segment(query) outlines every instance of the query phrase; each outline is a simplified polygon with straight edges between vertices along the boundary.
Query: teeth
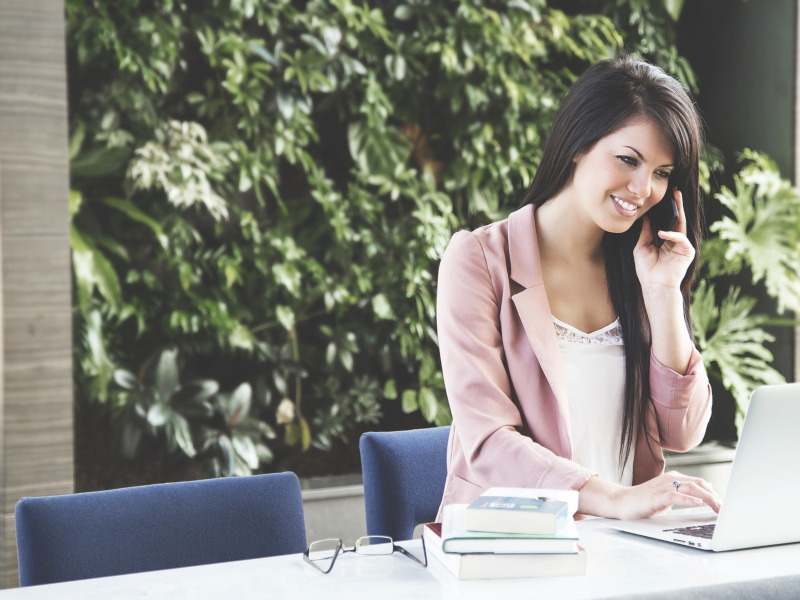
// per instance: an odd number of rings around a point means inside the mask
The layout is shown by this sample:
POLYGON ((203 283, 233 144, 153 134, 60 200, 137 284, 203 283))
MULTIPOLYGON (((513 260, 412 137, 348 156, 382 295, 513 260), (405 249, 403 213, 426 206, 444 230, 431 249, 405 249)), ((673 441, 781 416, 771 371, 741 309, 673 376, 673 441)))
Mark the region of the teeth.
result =
POLYGON ((638 208, 636 205, 626 202, 621 199, 617 197, 613 197, 614 200, 621 206, 626 210, 633 211, 631 210, 635 210, 638 208))

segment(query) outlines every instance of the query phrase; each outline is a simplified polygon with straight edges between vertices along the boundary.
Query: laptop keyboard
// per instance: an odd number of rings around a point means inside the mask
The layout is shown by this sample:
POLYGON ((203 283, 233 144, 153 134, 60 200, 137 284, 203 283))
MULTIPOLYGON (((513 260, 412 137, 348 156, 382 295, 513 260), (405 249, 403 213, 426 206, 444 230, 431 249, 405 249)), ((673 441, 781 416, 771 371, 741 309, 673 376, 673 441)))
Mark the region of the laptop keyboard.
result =
POLYGON ((664 530, 666 531, 679 534, 707 539, 711 539, 714 531, 715 523, 711 523, 709 524, 697 525, 664 530))

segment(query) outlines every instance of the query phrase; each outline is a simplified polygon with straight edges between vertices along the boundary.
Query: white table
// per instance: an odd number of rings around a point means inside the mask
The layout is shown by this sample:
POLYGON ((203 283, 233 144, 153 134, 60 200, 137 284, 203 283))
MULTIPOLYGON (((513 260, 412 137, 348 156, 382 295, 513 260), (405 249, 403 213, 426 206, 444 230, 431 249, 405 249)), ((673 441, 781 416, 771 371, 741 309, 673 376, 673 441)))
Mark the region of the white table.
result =
MULTIPOLYGON (((741 591, 743 597, 800 597, 800 544, 796 544, 724 553, 711 553, 640 538, 612 530, 603 518, 578 522, 582 543, 588 553, 588 567, 586 576, 532 579, 459 581, 430 556, 428 570, 398 553, 388 556, 361 556, 350 553, 340 556, 331 574, 323 575, 305 563, 300 554, 14 589, 0 591, 0 600, 29 599, 116 599, 134 598, 251 599, 293 598, 334 600, 341 598, 379 598, 383 600, 442 599, 490 600, 523 597, 530 599, 572 599, 603 598, 663 593, 667 596, 697 598, 700 587, 704 598, 723 592, 725 598, 732 598, 731 591, 741 591), (685 589, 683 596, 674 593, 679 589, 685 589), (761 586, 757 594, 752 586, 761 586), (788 576, 792 579, 773 579, 788 576)), ((420 542, 406 542, 410 547, 420 542)))

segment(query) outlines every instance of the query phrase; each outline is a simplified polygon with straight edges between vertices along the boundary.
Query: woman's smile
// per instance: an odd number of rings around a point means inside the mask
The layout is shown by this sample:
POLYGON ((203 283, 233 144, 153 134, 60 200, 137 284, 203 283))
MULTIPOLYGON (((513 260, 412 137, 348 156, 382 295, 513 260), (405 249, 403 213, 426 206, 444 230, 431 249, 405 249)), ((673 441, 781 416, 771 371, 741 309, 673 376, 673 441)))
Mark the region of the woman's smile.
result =
POLYGON ((615 209, 622 215, 628 217, 636 217, 639 211, 639 206, 633 203, 627 201, 617 196, 611 195, 615 209))

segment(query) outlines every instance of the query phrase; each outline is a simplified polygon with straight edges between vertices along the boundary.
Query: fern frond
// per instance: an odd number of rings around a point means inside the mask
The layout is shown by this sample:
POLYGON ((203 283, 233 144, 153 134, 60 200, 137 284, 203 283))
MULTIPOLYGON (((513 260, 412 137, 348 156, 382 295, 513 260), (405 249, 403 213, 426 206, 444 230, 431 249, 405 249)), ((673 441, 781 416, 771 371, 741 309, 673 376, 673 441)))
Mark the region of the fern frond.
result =
POLYGON ((786 379, 770 365, 774 357, 764 344, 774 341, 774 337, 762 328, 767 320, 766 315, 751 314, 756 302, 754 298, 740 296, 739 288, 731 288, 717 309, 716 302, 716 288, 703 280, 694 293, 691 309, 697 343, 710 374, 717 373, 724 387, 733 394, 737 405, 737 427, 741 426, 741 420, 746 412, 752 390, 761 385, 783 383, 786 379))
MULTIPOLYGON (((749 161, 734 178, 734 190, 724 187, 714 197, 732 213, 711 224, 710 229, 725 246, 724 259, 731 265, 749 264, 754 284, 763 281, 769 295, 776 299, 779 312, 800 310, 800 280, 797 269, 800 262, 800 192, 787 180, 781 178, 777 165, 764 155, 746 149, 741 156, 742 161, 749 161)), ((712 246, 710 270, 716 272, 730 272, 735 267, 720 267, 717 256, 720 245, 712 246)))

